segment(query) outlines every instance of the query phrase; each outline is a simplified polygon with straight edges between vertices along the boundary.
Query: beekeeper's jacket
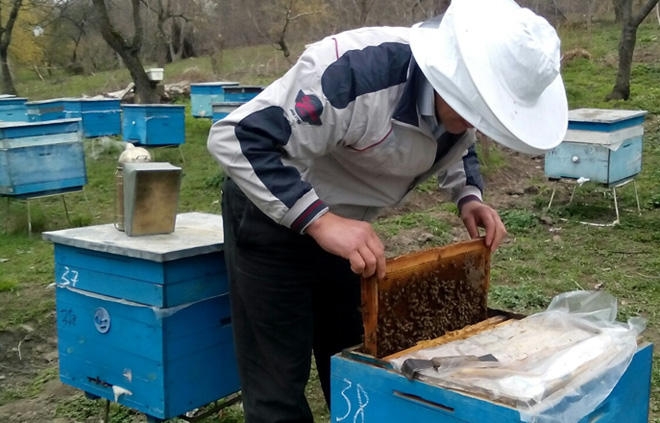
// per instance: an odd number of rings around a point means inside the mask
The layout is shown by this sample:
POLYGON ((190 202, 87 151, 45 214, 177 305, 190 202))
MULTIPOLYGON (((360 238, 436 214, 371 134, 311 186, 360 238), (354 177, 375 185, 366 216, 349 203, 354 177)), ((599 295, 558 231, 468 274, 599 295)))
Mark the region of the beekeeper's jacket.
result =
POLYGON ((285 75, 268 86, 256 97, 212 125, 207 142, 208 150, 224 170, 258 208, 277 222, 301 233, 313 221, 329 210, 344 217, 365 220, 374 219, 381 208, 398 204, 416 185, 434 174, 451 190, 455 202, 471 194, 481 199, 483 187, 473 146, 475 137, 473 128, 461 136, 444 133, 436 140, 428 124, 419 114, 416 99, 423 76, 414 62, 408 43, 408 28, 374 27, 349 31, 328 37, 309 46, 297 62, 285 75))

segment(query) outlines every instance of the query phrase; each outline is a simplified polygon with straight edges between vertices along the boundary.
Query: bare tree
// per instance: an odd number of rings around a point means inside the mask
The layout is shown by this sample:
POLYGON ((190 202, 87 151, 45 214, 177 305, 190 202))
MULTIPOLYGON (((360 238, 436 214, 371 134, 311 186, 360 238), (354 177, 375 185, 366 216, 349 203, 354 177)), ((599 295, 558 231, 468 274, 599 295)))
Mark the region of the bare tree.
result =
POLYGON ((615 15, 615 23, 621 23, 623 20, 623 12, 624 0, 613 0, 613 3, 615 15))
POLYGON ((93 0, 94 5, 99 16, 99 23, 101 34, 105 40, 110 46, 121 58, 129 72, 135 85, 136 97, 136 102, 144 104, 157 103, 161 100, 157 84, 150 81, 146 73, 141 60, 140 55, 143 42, 143 25, 140 13, 140 6, 141 0, 131 0, 133 24, 133 37, 125 37, 112 25, 106 6, 105 0, 93 0))
MULTIPOLYGON (((88 2, 71 1, 67 2, 55 2, 54 7, 58 10, 57 17, 53 22, 54 30, 63 37, 69 39, 73 45, 70 55, 68 67, 71 70, 76 70, 83 67, 79 62, 79 51, 81 43, 88 31, 90 27, 94 25, 93 19, 93 6, 88 2)), ((57 52, 56 55, 61 55, 61 52, 57 52)))
MULTIPOLYGON (((156 37, 160 45, 156 47, 159 51, 159 65, 163 65, 167 62, 172 62, 191 55, 194 55, 192 51, 192 44, 189 40, 189 31, 187 25, 191 19, 181 10, 182 2, 167 0, 142 0, 146 7, 156 15, 157 19, 156 25, 157 29, 156 37)), ((194 6, 195 2, 187 2, 184 6, 194 6)))
POLYGON ((286 41, 286 37, 289 26, 291 22, 304 16, 312 14, 312 12, 306 12, 298 13, 294 14, 293 7, 296 0, 290 0, 286 9, 285 18, 281 30, 274 40, 278 47, 282 52, 284 57, 288 59, 290 56, 290 50, 288 45, 286 41))
MULTIPOLYGON (((6 22, 0 22, 0 68, 2 75, 2 89, 5 94, 17 94, 9 64, 8 52, 12 34, 18 15, 20 9, 22 5, 22 0, 13 0, 11 3, 11 8, 6 22)), ((0 2, 0 15, 2 15, 1 10, 2 5, 0 2)))
POLYGON ((633 56, 636 40, 637 30, 639 26, 657 4, 659 0, 647 0, 636 15, 633 12, 633 0, 620 0, 622 9, 622 29, 618 47, 619 59, 618 70, 615 84, 610 94, 607 95, 606 100, 613 100, 620 99, 627 100, 630 95, 630 81, 633 56))
POLYGON ((273 19, 271 26, 264 31, 258 21, 255 15, 248 10, 248 14, 258 32, 275 44, 277 49, 282 51, 284 57, 289 60, 291 54, 289 46, 287 42, 287 37, 291 24, 299 20, 302 20, 313 15, 323 15, 325 11, 321 4, 315 4, 315 2, 305 2, 305 4, 299 0, 282 0, 271 4, 267 7, 268 11, 274 15, 283 15, 283 20, 280 28, 277 20, 273 19), (284 13, 280 12, 284 9, 284 13))

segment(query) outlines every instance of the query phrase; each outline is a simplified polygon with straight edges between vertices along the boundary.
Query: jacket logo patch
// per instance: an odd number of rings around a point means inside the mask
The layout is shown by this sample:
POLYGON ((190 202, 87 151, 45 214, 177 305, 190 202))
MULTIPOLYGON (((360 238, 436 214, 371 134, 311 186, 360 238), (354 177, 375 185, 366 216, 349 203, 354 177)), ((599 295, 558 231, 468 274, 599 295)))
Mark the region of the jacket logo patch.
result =
POLYGON ((320 100, 317 96, 305 94, 301 89, 297 94, 296 99, 295 110, 300 120, 308 123, 312 125, 321 125, 322 123, 320 117, 323 111, 323 106, 320 100))

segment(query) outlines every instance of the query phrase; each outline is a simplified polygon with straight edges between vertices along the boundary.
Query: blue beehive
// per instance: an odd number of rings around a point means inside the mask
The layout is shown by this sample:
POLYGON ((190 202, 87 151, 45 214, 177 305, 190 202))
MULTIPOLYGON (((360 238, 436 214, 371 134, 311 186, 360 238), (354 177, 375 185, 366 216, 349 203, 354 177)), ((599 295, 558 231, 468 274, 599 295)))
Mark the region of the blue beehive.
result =
POLYGON ((211 118, 213 113, 212 108, 212 103, 221 102, 225 100, 224 95, 224 91, 225 87, 234 86, 238 86, 239 82, 223 81, 215 82, 193 83, 190 84, 191 107, 191 113, 193 117, 211 118))
POLYGON ((22 97, 8 96, 0 97, 0 121, 17 122, 24 122, 28 121, 27 110, 26 103, 27 99, 22 97))
POLYGON ((221 102, 215 103, 212 106, 213 111, 212 122, 216 123, 215 122, 224 118, 230 113, 245 103, 246 102, 221 102))
POLYGON ((618 339, 595 322, 587 323, 569 313, 560 313, 557 308, 545 315, 524 319, 510 313, 488 309, 484 317, 458 327, 453 326, 474 310, 486 306, 485 301, 473 302, 487 291, 479 287, 489 286, 490 254, 481 240, 475 240, 417 252, 387 261, 387 273, 382 280, 375 277, 362 281, 363 344, 345 350, 331 358, 331 421, 376 423, 401 422, 465 423, 470 422, 507 423, 529 421, 564 421, 573 423, 622 422, 647 423, 653 344, 646 343, 638 347, 627 369, 629 348, 633 350, 634 332, 618 339), (443 293, 442 314, 428 313, 437 309, 432 302, 422 306, 430 291, 443 293), (422 359, 406 369, 402 363, 410 357, 422 359), (604 400, 599 404, 580 402, 584 397, 604 400), (484 361, 473 358, 491 356, 484 361), (545 419, 535 417, 542 411, 545 419))
POLYGON ((88 138, 117 135, 121 134, 121 107, 119 99, 111 99, 103 98, 99 99, 89 98, 71 98, 64 100, 64 110, 67 118, 81 118, 83 129, 83 135, 88 138))
MULTIPOLYGON (((26 102, 28 121, 33 122, 37 122, 67 118, 65 110, 65 103, 67 100, 63 98, 55 99, 31 101, 26 102)), ((79 118, 82 116, 71 116, 74 118, 79 118)))
POLYGON ((234 355, 226 272, 222 247, 222 221, 220 216, 201 213, 185 213, 177 216, 175 232, 169 234, 129 237, 109 224, 43 233, 44 238, 55 244, 56 310, 60 377, 62 382, 96 396, 112 400, 158 419, 169 419, 237 392, 240 388, 234 355))
POLYGON ((569 112, 568 130, 563 142, 545 156, 545 175, 552 179, 566 178, 571 179, 586 178, 592 182, 613 185, 632 178, 641 171, 642 155, 643 124, 646 111, 639 111, 596 109, 576 109, 569 112))
MULTIPOLYGON (((479 397, 479 392, 463 392, 442 387, 419 380, 410 380, 388 367, 388 363, 354 351, 348 351, 331 357, 331 421, 362 421, 366 423, 405 422, 461 423, 470 422, 508 423, 525 421, 515 407, 479 397)), ((650 391, 651 366, 653 353, 653 344, 646 344, 638 349, 627 369, 607 398, 592 412, 576 423, 618 423, 622 422, 647 423, 650 391)), ((599 384, 598 378, 587 383, 599 384)), ((561 401, 556 407, 561 410, 561 401)))
POLYGON ((184 105, 154 104, 147 105, 141 104, 127 104, 122 106, 122 135, 124 140, 134 144, 152 146, 170 146, 183 144, 185 140, 185 124, 184 105))
POLYGON ((259 86, 244 86, 241 85, 237 86, 233 86, 225 87, 224 97, 224 101, 229 102, 245 102, 249 101, 255 97, 261 92, 263 91, 263 87, 259 86))
POLYGON ((84 151, 79 119, 63 119, 44 122, 8 122, 0 123, 0 194, 10 196, 29 196, 81 189, 87 182, 84 151))

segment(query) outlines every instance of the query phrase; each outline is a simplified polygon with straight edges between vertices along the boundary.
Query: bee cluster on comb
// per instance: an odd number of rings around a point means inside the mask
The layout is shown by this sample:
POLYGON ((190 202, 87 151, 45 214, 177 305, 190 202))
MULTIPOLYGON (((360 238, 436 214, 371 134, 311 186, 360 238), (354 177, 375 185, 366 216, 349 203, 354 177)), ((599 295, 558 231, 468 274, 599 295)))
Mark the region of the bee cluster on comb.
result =
POLYGON ((489 270, 489 251, 478 240, 459 243, 402 256, 389 261, 386 277, 382 280, 371 278, 363 280, 363 320, 365 328, 364 351, 377 357, 384 357, 411 347, 418 342, 439 337, 447 333, 481 321, 487 318, 487 297, 489 270))

